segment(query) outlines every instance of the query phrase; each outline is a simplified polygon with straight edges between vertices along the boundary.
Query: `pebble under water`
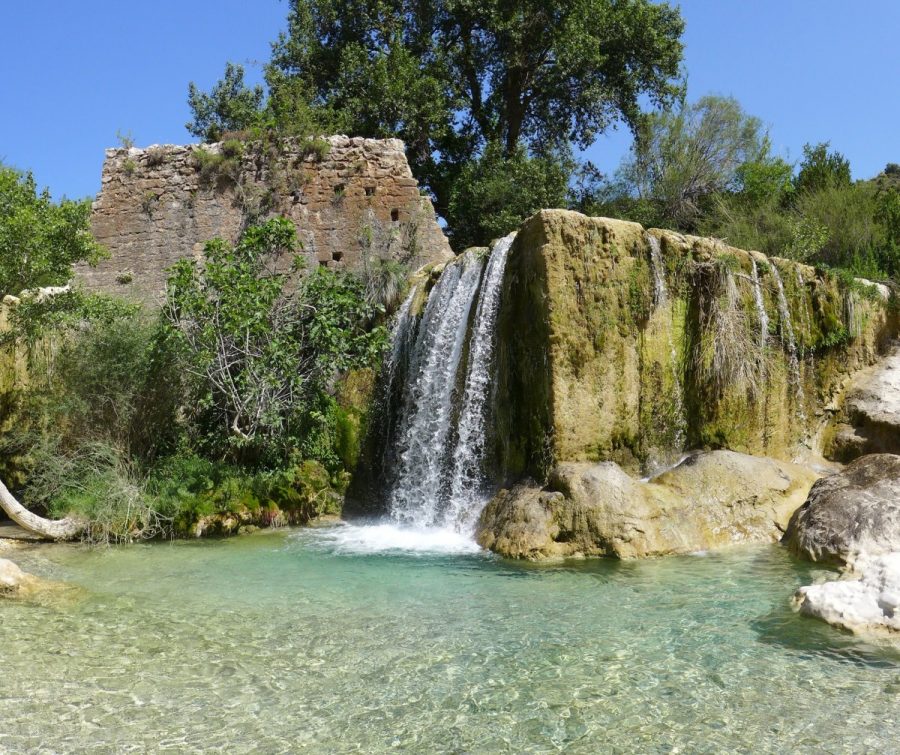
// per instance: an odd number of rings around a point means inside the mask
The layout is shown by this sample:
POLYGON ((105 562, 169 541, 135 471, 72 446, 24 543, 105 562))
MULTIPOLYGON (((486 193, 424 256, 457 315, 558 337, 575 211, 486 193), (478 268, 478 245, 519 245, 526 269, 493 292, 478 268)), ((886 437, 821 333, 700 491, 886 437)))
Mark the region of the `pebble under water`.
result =
POLYGON ((13 554, 24 569, 81 586, 76 595, 42 605, 0 602, 0 752, 379 752, 395 750, 417 752, 896 752, 900 733, 900 652, 863 641, 792 612, 788 600, 795 589, 823 572, 798 562, 778 546, 742 547, 707 555, 624 563, 598 560, 539 566, 502 561, 441 533, 411 534, 386 525, 266 532, 225 541, 163 543, 106 549, 56 545, 13 554))

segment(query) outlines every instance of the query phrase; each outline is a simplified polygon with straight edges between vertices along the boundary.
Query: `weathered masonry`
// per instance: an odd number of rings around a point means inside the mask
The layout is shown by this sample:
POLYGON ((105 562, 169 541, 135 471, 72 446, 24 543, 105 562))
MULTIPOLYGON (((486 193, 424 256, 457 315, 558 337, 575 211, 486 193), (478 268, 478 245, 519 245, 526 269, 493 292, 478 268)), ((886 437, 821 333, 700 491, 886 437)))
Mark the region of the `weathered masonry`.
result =
POLYGON ((422 195, 406 161, 402 141, 330 136, 315 150, 291 139, 274 146, 234 141, 210 145, 158 145, 143 149, 128 148, 108 149, 103 168, 101 190, 93 207, 92 230, 98 241, 108 249, 111 256, 95 267, 79 266, 76 276, 88 290, 102 291, 149 303, 158 302, 165 285, 167 268, 183 257, 200 257, 205 241, 218 236, 234 242, 249 219, 281 214, 295 221, 308 265, 356 269, 374 256, 406 261, 414 269, 426 263, 447 261, 453 256, 428 198, 422 195))

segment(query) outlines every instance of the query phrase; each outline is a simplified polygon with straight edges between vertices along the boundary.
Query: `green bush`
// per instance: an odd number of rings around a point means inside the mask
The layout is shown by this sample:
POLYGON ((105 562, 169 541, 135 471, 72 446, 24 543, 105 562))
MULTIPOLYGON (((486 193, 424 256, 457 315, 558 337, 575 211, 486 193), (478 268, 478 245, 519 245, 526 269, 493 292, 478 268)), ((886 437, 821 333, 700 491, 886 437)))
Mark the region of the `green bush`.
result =
POLYGON ((103 250, 94 240, 88 230, 91 204, 89 200, 52 202, 48 190, 39 192, 31 174, 17 171, 0 164, 0 300, 6 295, 17 295, 24 290, 41 286, 55 286, 64 284, 69 280, 72 264, 82 261, 96 261, 104 254, 103 250))
POLYGON ((568 183, 575 163, 569 154, 530 155, 521 144, 511 155, 505 154, 501 145, 491 142, 478 159, 467 164, 453 184, 450 194, 448 212, 451 242, 456 249, 482 244, 505 235, 514 230, 529 216, 542 208, 563 208, 568 206, 568 183))

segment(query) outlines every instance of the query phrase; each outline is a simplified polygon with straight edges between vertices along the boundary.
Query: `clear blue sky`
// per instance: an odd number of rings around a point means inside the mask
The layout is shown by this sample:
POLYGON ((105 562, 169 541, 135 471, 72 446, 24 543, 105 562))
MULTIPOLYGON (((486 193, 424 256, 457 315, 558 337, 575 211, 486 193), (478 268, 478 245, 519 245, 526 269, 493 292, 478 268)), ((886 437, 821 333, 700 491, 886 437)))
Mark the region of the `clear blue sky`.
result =
MULTIPOLYGON (((185 96, 190 79, 206 89, 220 77, 226 60, 244 63, 258 79, 260 64, 268 58, 270 44, 284 26, 288 3, 277 0, 196 0, 136 2, 36 0, 0 2, 2 97, 4 115, 0 120, 0 161, 33 171, 39 184, 49 186, 55 196, 81 197, 98 192, 104 147, 117 145, 116 131, 131 131, 138 146, 191 141, 183 125, 190 118, 185 96)), ((900 0, 683 0, 679 3, 687 23, 685 64, 691 100, 707 93, 732 95, 769 126, 776 149, 791 159, 799 157, 803 143, 828 140, 850 159, 855 178, 874 176, 888 162, 900 162, 900 0)), ((603 136, 587 154, 603 171, 612 171, 631 144, 627 131, 603 136)))

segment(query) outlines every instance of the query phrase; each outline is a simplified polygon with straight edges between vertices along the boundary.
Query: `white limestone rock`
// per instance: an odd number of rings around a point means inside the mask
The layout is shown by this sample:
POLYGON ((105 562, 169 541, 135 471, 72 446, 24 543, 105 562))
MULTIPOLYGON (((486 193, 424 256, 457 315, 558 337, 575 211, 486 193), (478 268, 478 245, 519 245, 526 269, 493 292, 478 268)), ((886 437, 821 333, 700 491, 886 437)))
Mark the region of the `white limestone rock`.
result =
POLYGON ((858 633, 900 633, 900 551, 874 556, 861 556, 855 560, 851 571, 841 579, 799 588, 794 597, 795 603, 802 614, 821 619, 833 625, 858 633))

